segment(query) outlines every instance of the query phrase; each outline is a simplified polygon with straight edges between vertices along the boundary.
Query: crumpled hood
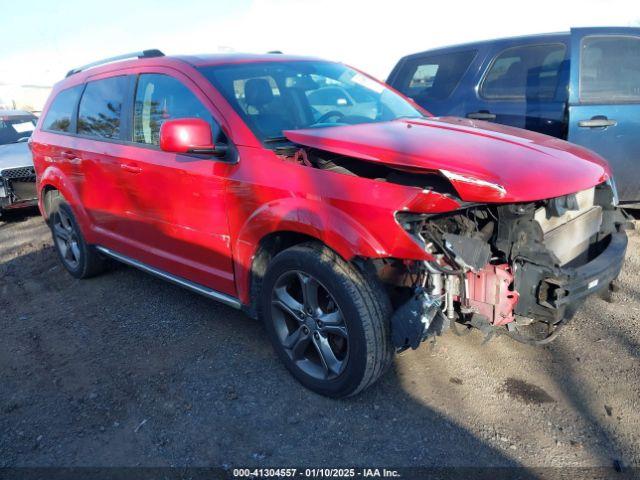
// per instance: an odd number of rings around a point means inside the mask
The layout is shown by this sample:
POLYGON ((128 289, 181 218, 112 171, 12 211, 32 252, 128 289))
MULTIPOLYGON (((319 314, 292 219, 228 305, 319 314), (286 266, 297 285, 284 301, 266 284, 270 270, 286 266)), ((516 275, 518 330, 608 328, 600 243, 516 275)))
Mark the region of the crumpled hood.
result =
POLYGON ((29 166, 33 166, 33 161, 31 153, 26 142, 22 142, 20 143, 13 143, 4 145, 0 145, 0 171, 5 169, 29 166))
POLYGON ((441 118, 403 119, 387 122, 284 131, 284 135, 294 143, 400 168, 415 170, 439 171, 449 179, 462 199, 471 202, 526 202, 561 196, 586 189, 605 181, 610 174, 610 169, 604 160, 596 154, 583 148, 555 138, 529 131, 486 122, 450 117, 441 118))

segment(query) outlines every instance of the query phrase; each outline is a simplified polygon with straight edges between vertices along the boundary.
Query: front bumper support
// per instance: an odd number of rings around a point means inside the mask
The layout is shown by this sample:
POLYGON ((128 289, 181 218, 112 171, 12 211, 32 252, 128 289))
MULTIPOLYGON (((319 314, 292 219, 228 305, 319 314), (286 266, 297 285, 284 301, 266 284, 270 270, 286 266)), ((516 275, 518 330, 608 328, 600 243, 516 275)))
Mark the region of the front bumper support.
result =
POLYGON ((578 267, 561 267, 553 269, 526 262, 516 270, 516 288, 521 294, 520 301, 516 307, 516 313, 523 316, 537 318, 548 319, 555 323, 572 316, 587 296, 601 291, 606 288, 618 277, 623 265, 628 242, 627 235, 623 230, 611 234, 606 245, 591 261, 578 267))
POLYGON ((611 282, 617 278, 622 268, 628 242, 626 233, 620 232, 611 235, 611 239, 605 250, 598 256, 590 262, 580 267, 570 270, 564 280, 557 284, 562 288, 554 302, 555 306, 567 305, 582 300, 587 296, 608 287, 611 282))

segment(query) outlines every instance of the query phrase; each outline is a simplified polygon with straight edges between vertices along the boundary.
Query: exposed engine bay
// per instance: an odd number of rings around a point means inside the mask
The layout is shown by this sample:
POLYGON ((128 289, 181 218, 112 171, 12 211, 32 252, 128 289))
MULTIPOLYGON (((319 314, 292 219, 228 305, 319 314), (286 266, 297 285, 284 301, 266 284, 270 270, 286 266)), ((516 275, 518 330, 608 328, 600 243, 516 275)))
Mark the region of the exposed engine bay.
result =
MULTIPOLYGON (((503 204, 472 204, 461 202, 463 208, 446 214, 396 213, 396 220, 434 260, 424 262, 390 259, 372 261, 380 279, 387 285, 395 310, 391 320, 392 339, 396 349, 417 348, 420 343, 451 328, 459 334, 475 326, 489 338, 496 333, 504 333, 524 343, 543 344, 554 339, 588 294, 610 289, 622 266, 627 237, 623 232, 630 225, 623 211, 618 209, 614 183, 608 181, 592 188, 560 197, 527 203, 503 204)), ((311 167, 435 191, 457 198, 456 191, 446 178, 436 173, 415 173, 313 149, 287 146, 275 152, 290 160, 311 167)))

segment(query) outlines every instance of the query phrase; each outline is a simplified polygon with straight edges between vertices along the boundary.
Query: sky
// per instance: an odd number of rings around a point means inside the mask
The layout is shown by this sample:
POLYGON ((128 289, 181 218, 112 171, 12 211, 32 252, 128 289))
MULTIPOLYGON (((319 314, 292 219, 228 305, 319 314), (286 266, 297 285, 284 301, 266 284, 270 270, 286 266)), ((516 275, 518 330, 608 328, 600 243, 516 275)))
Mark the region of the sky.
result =
POLYGON ((578 26, 640 26, 640 0, 510 0, 455 1, 401 0, 390 1, 360 0, 105 0, 98 2, 87 0, 0 0, 0 28, 4 40, 0 44, 0 84, 29 85, 51 85, 62 78, 69 69, 98 59, 138 50, 157 48, 168 54, 208 53, 230 51, 261 53, 278 49, 286 53, 317 56, 350 64, 384 80, 398 59, 407 54, 440 46, 513 35, 562 31, 578 26))

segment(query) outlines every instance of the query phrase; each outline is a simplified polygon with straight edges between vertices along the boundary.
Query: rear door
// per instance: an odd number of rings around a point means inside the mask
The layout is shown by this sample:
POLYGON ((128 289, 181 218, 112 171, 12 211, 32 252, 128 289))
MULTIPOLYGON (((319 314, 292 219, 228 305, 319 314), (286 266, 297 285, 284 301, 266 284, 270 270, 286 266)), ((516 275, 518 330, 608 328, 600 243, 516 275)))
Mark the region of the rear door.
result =
POLYGON ((568 140, 597 152, 609 161, 613 171, 621 202, 640 203, 640 28, 586 28, 571 30, 571 84, 568 140))
POLYGON ((123 223, 123 212, 130 210, 131 204, 119 185, 119 154, 122 148, 123 135, 125 131, 126 119, 123 113, 129 90, 129 77, 122 74, 107 74, 89 78, 86 84, 78 105, 75 150, 67 149, 63 155, 68 166, 68 174, 82 200, 83 205, 91 219, 92 227, 101 240, 107 232, 123 231, 127 226, 123 223))
POLYGON ((475 86, 474 99, 467 104, 467 110, 464 116, 473 119, 493 121, 497 123, 540 132, 561 138, 565 135, 564 124, 567 95, 568 71, 567 65, 568 51, 565 38, 556 38, 519 40, 515 43, 502 42, 492 46, 492 51, 483 67, 483 74, 475 86))

